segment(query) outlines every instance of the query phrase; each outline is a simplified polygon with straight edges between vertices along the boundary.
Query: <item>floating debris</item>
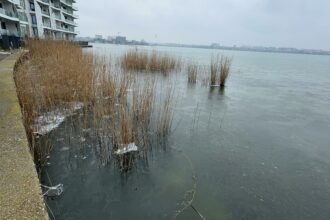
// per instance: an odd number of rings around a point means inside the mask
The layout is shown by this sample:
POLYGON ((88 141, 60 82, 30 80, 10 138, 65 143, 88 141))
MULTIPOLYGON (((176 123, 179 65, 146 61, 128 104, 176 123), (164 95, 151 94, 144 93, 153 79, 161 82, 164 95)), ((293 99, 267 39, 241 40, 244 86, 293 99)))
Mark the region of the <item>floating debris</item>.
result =
POLYGON ((61 151, 64 152, 62 151, 67 151, 71 149, 68 147, 63 147, 59 150, 61 151))
POLYGON ((41 184, 42 187, 46 189, 47 189, 45 193, 43 193, 43 196, 53 197, 57 197, 61 195, 63 192, 63 188, 64 190, 63 184, 59 184, 55 186, 50 187, 50 186, 43 185, 41 184))
POLYGON ((138 147, 134 144, 136 143, 131 143, 127 145, 127 146, 117 150, 116 152, 115 150, 115 154, 117 155, 121 155, 126 154, 130 152, 138 151, 138 147))
POLYGON ((56 141, 61 142, 65 140, 64 138, 57 138, 56 141))
POLYGON ((86 133, 87 133, 91 132, 91 128, 89 128, 81 130, 86 133))

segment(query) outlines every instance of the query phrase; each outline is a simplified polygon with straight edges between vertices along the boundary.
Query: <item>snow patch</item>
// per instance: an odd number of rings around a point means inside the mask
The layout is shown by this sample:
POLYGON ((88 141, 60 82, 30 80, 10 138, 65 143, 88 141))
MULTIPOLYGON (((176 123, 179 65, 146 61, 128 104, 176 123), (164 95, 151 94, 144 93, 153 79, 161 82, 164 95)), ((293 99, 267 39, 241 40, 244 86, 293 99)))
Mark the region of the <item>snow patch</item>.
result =
POLYGON ((115 150, 115 154, 117 155, 121 155, 129 153, 129 152, 138 151, 138 147, 134 144, 136 143, 131 143, 122 148, 117 150, 116 152, 115 150))
POLYGON ((65 121, 66 117, 73 115, 74 113, 82 108, 83 108, 84 104, 80 102, 75 102, 70 104, 69 108, 61 109, 62 110, 57 110, 45 113, 37 118, 34 125, 32 126, 35 134, 42 135, 44 135, 50 132, 58 127, 65 121))

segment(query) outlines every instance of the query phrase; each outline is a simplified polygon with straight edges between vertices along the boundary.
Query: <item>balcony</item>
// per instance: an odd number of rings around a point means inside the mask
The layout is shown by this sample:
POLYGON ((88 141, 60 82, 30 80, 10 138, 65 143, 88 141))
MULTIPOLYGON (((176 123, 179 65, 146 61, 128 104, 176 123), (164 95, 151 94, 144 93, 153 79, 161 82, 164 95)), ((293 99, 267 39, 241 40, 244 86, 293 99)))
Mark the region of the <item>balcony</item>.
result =
POLYGON ((23 22, 28 22, 28 20, 27 15, 23 12, 19 12, 18 15, 19 20, 23 22))
POLYGON ((71 2, 66 0, 61 0, 61 3, 68 7, 73 9, 74 11, 78 11, 78 7, 77 7, 72 4, 76 2, 74 1, 71 2))
POLYGON ((51 28, 51 23, 49 22, 43 22, 43 26, 49 28, 51 28))
POLYGON ((41 13, 43 15, 50 16, 50 12, 48 11, 46 11, 42 10, 41 13))
POLYGON ((16 31, 12 32, 14 31, 10 31, 7 29, 0 29, 0 31, 1 35, 14 36, 18 37, 22 35, 21 34, 19 31, 16 31))
POLYGON ((79 25, 75 22, 71 20, 66 19, 63 21, 74 26, 78 26, 79 25))
POLYGON ((54 14, 55 19, 60 20, 61 20, 61 15, 59 14, 54 14))
POLYGON ((60 25, 56 25, 56 29, 64 32, 72 33, 76 33, 74 29, 75 28, 71 28, 69 27, 70 28, 61 27, 60 25))
POLYGON ((25 8, 25 1, 24 0, 20 0, 19 4, 21 8, 22 7, 24 10, 25 8))
POLYGON ((49 5, 50 3, 50 1, 48 0, 36 0, 39 2, 43 4, 49 5))
POLYGON ((54 9, 59 10, 61 10, 61 5, 56 3, 52 3, 51 5, 54 9))
POLYGON ((72 1, 65 0, 61 0, 59 1, 67 6, 72 7, 72 1))
POLYGON ((15 12, 4 10, 6 9, 0 8, 0 17, 1 17, 11 20, 18 21, 19 19, 18 20, 18 16, 15 12))
POLYGON ((76 19, 80 18, 79 17, 78 15, 73 13, 73 11, 65 10, 63 8, 62 12, 65 13, 65 14, 70 16, 76 19))

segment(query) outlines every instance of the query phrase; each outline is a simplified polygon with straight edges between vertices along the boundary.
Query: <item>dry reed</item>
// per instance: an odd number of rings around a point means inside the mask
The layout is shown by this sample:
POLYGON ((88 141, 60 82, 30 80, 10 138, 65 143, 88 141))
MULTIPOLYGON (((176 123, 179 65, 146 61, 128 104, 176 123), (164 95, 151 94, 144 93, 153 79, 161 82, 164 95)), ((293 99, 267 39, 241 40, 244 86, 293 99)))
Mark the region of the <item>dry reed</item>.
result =
POLYGON ((231 64, 232 60, 230 58, 226 57, 223 57, 222 55, 221 60, 220 72, 219 83, 220 87, 225 87, 226 81, 228 77, 230 72, 231 64))
POLYGON ((187 65, 187 69, 188 81, 190 83, 195 83, 197 82, 198 66, 197 64, 190 63, 187 65))
POLYGON ((169 87, 167 91, 163 101, 161 107, 159 115, 159 120, 157 130, 158 136, 162 138, 166 137, 169 134, 171 130, 173 117, 173 107, 174 103, 173 102, 173 97, 174 91, 172 87, 169 87))
POLYGON ((219 66, 219 57, 215 58, 213 56, 211 60, 210 71, 210 85, 216 85, 217 77, 218 72, 220 67, 219 66))
POLYGON ((226 56, 220 56, 222 57, 217 56, 216 58, 212 57, 210 67, 210 85, 213 86, 220 86, 221 88, 225 87, 225 84, 228 77, 230 73, 230 69, 232 60, 226 56))
MULTIPOLYGON (((84 55, 79 47, 71 43, 62 41, 43 40, 31 39, 27 41, 27 47, 29 51, 17 64, 15 70, 15 80, 18 94, 24 118, 24 122, 30 143, 35 143, 35 137, 34 133, 37 132, 33 126, 37 117, 47 112, 50 112, 59 108, 69 108, 69 104, 75 102, 81 102, 86 104, 92 102, 93 98, 92 85, 93 80, 92 65, 92 59, 89 55, 84 55)), ((31 144, 31 150, 37 164, 41 163, 44 159, 44 149, 37 149, 37 146, 31 144)))
POLYGON ((172 71, 176 71, 180 70, 181 66, 181 60, 168 54, 155 51, 149 53, 145 51, 129 50, 131 51, 126 52, 121 58, 121 64, 122 68, 126 70, 139 71, 162 72, 160 73, 166 74, 170 73, 172 71))
MULTIPOLYGON (((25 127, 30 140, 32 153, 37 164, 41 165, 49 154, 50 148, 45 149, 37 143, 37 137, 34 125, 40 115, 54 111, 68 108, 74 102, 84 103, 84 107, 78 120, 74 125, 69 124, 68 133, 72 131, 77 124, 81 131, 79 136, 83 137, 83 128, 91 128, 93 135, 96 139, 95 151, 103 165, 107 164, 113 155, 119 159, 120 164, 131 164, 132 154, 119 155, 116 152, 124 149, 129 144, 134 143, 139 146, 139 150, 144 150, 151 146, 151 140, 156 136, 164 138, 170 133, 173 115, 173 90, 171 89, 160 104, 159 120, 153 121, 156 87, 156 80, 150 76, 138 79, 132 74, 113 67, 111 62, 104 57, 100 57, 84 54, 80 48, 69 42, 30 39, 27 44, 29 51, 16 66, 15 75, 15 80, 24 118, 25 127), (152 132, 153 128, 157 132, 152 132)), ((142 53, 137 53, 133 61, 128 61, 133 57, 127 56, 128 63, 133 62, 126 67, 142 69, 146 68, 163 72, 177 67, 177 60, 154 53, 150 56, 142 53), (146 67, 144 61, 146 56, 148 61, 146 67)))

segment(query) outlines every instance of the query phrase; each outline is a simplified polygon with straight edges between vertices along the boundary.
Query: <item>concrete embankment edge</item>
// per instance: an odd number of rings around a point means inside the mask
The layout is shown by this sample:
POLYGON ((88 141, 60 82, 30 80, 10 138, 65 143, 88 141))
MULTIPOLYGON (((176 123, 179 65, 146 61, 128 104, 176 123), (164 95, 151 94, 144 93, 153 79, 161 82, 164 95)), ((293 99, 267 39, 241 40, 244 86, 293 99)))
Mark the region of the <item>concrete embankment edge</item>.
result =
POLYGON ((19 220, 28 219, 35 219, 39 220, 48 219, 47 213, 45 209, 45 204, 42 196, 38 177, 32 157, 29 151, 29 147, 28 142, 23 124, 21 111, 16 91, 16 88, 13 77, 15 64, 21 53, 16 53, 0 61, 0 219, 15 219, 19 220))

